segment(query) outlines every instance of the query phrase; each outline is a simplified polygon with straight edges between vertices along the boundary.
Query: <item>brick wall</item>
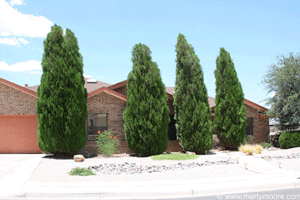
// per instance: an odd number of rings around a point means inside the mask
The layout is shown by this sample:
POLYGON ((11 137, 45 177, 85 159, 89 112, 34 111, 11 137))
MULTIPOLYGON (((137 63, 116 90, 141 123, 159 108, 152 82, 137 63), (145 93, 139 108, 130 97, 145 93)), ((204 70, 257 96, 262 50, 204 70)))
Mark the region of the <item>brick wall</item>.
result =
MULTIPOLYGON (((108 131, 112 131, 112 134, 118 138, 120 142, 120 145, 118 153, 128 152, 130 151, 128 147, 125 139, 124 130, 123 123, 124 125, 123 114, 123 113, 126 107, 126 102, 104 92, 103 92, 88 99, 88 113, 108 113, 108 131)), ((88 136, 88 140, 86 146, 79 152, 82 153, 86 153, 87 151, 91 154, 96 154, 97 152, 97 145, 95 141, 90 141, 96 137, 94 136, 88 136)))
POLYGON ((37 98, 13 88, 12 88, 1 83, 0 84, 0 115, 36 115, 36 102, 37 98))
POLYGON ((247 117, 253 118, 253 133, 254 138, 253 142, 256 143, 266 142, 268 141, 269 129, 269 118, 262 118, 261 116, 256 109, 247 105, 246 104, 247 113, 247 117))
MULTIPOLYGON (((247 110, 247 112, 246 116, 249 118, 253 118, 253 135, 254 137, 253 142, 256 143, 266 142, 268 141, 269 129, 269 118, 265 117, 263 117, 258 113, 257 109, 254 108, 247 105, 245 105, 247 110)), ((214 138, 214 147, 218 146, 219 142, 216 136, 214 138)), ((213 118, 212 116, 212 120, 213 122, 213 118)), ((214 130, 213 133, 215 133, 214 130)), ((246 136, 247 138, 247 135, 246 136)))
POLYGON ((119 88, 114 89, 115 91, 124 95, 127 96, 127 89, 125 84, 124 86, 123 86, 119 88))

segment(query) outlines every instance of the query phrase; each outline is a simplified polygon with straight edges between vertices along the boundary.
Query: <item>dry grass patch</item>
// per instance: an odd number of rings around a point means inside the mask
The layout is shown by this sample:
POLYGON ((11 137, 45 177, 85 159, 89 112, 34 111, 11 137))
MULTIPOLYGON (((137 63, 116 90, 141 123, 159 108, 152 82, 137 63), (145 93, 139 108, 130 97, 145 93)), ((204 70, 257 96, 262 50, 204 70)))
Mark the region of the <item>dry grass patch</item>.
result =
POLYGON ((239 151, 240 151, 247 154, 248 155, 253 155, 254 153, 259 154, 260 154, 263 149, 264 148, 260 145, 255 145, 245 144, 247 145, 243 145, 239 147, 239 151))

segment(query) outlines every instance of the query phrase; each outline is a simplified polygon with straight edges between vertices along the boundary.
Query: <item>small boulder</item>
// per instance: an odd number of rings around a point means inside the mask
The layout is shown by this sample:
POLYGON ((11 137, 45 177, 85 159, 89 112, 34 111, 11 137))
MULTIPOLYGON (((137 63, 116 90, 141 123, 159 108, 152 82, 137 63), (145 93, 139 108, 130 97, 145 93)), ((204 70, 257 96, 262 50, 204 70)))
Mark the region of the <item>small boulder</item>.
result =
POLYGON ((74 161, 77 162, 83 162, 85 159, 86 158, 82 155, 74 155, 74 161))

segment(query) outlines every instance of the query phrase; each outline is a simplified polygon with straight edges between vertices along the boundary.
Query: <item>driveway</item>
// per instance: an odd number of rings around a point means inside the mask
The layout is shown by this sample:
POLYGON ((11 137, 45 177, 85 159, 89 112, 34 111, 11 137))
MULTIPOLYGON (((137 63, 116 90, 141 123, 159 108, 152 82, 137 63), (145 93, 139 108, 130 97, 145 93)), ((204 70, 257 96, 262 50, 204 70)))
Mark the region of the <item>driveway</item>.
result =
POLYGON ((27 181, 30 176, 34 171, 41 161, 43 156, 45 156, 45 154, 0 154, 0 197, 5 195, 8 194, 16 194, 16 196, 18 196, 17 194, 23 194, 22 191, 22 185, 27 181))

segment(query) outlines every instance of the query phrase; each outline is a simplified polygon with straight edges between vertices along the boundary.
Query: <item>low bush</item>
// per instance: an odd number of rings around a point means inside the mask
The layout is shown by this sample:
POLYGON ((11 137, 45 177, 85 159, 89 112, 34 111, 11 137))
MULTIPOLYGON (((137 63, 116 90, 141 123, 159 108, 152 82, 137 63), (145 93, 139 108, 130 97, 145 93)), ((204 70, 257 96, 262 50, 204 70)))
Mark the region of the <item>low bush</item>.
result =
POLYGON ((263 146, 259 145, 255 145, 254 147, 256 155, 257 154, 261 154, 261 151, 264 149, 263 146))
POLYGON ((279 144, 280 148, 285 149, 296 147, 300 147, 300 132, 298 131, 286 131, 282 133, 281 134, 279 138, 279 144))
POLYGON ((247 154, 248 155, 253 155, 253 153, 255 153, 260 154, 263 149, 264 148, 260 145, 256 145, 244 144, 246 145, 242 145, 239 147, 239 151, 240 151, 247 154))
POLYGON ((82 176, 95 175, 95 173, 90 170, 85 168, 81 168, 77 167, 78 168, 74 168, 68 173, 71 175, 77 175, 82 176))
POLYGON ((195 159, 199 157, 198 155, 192 154, 184 154, 178 153, 174 153, 172 154, 163 154, 151 156, 152 160, 186 160, 195 159))
POLYGON ((120 143, 116 136, 113 136, 111 132, 112 131, 105 131, 103 132, 98 132, 98 136, 96 140, 97 145, 99 154, 109 156, 115 153, 116 153, 117 150, 120 143))
POLYGON ((272 146, 272 144, 265 142, 260 143, 260 145, 265 149, 271 148, 272 146))

